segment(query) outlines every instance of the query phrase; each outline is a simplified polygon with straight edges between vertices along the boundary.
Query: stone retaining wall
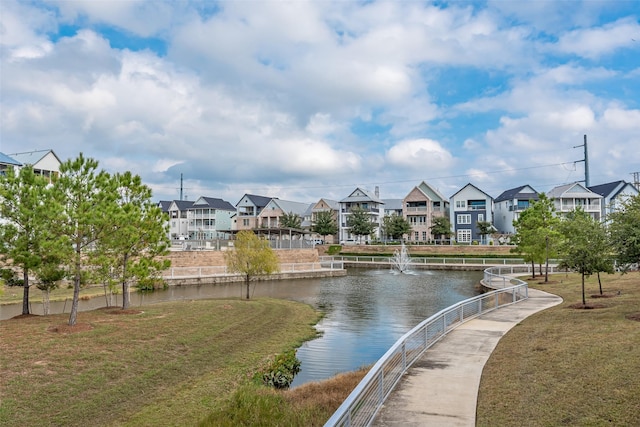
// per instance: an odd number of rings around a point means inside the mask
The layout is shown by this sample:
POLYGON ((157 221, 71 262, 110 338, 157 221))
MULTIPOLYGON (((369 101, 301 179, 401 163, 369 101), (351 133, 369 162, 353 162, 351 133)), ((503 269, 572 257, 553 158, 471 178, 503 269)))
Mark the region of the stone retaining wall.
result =
MULTIPOLYGON (((215 266, 225 266, 224 251, 219 251, 199 250, 197 251, 172 251, 167 257, 171 262, 171 267, 192 267, 215 266)), ((317 249, 304 249, 282 250, 276 249, 274 251, 278 257, 281 264, 296 263, 311 263, 320 261, 317 249)))

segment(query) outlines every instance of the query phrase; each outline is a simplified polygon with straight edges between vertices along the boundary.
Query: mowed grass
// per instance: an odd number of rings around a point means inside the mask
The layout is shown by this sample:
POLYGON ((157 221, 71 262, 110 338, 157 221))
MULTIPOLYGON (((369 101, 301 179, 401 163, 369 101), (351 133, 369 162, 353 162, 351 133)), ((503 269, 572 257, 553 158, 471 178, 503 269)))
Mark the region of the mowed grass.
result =
POLYGON ((478 397, 477 426, 605 426, 640 426, 640 322, 629 317, 640 314, 640 273, 634 272, 625 275, 602 275, 603 289, 608 298, 594 298, 590 296, 599 294, 596 275, 588 278, 586 284, 587 303, 591 306, 599 305, 603 308, 577 309, 570 306, 582 303, 580 275, 550 275, 551 284, 538 284, 539 279, 529 281, 530 286, 561 296, 565 300, 562 304, 531 316, 515 327, 503 337, 484 368, 478 397))
POLYGON ((320 315, 307 305, 281 300, 258 299, 250 301, 236 300, 205 300, 165 303, 143 307, 140 314, 117 314, 120 309, 100 310, 79 313, 78 323, 93 329, 72 333, 50 332, 51 328, 65 325, 69 315, 20 317, 0 322, 0 425, 7 426, 71 426, 120 425, 141 426, 196 425, 210 414, 225 408, 236 391, 243 387, 266 358, 295 347, 316 334, 314 326, 320 315))

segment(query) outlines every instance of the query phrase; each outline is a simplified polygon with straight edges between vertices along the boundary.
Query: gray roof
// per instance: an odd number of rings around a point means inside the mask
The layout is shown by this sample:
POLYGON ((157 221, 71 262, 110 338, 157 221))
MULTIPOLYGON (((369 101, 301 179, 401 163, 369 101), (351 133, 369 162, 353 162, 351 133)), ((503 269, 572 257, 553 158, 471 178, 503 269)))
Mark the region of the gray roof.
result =
POLYGON ((528 185, 525 185, 507 190, 500 194, 495 200, 496 203, 507 200, 512 200, 516 199, 521 200, 527 199, 528 200, 538 200, 538 193, 534 189, 534 193, 525 193, 521 192, 524 188, 529 187, 533 189, 534 188, 528 185))
POLYGON ((583 185, 578 182, 567 184, 555 187, 547 193, 548 197, 557 199, 565 197, 567 198, 584 197, 591 197, 600 196, 600 195, 591 191, 583 185), (572 190, 577 187, 579 191, 574 191, 572 190))
POLYGON ((23 164, 27 164, 34 165, 44 158, 47 154, 52 153, 61 164, 60 160, 53 150, 49 149, 43 150, 35 150, 27 152, 15 153, 9 155, 23 164))
POLYGON ((340 203, 355 202, 367 202, 371 201, 383 204, 384 202, 375 195, 367 190, 358 187, 347 197, 341 200, 340 203), (354 196, 352 195, 358 191, 362 192, 365 195, 359 196, 354 196))
POLYGON ((296 202, 292 201, 282 200, 274 198, 273 202, 278 205, 283 212, 288 213, 294 213, 298 215, 302 218, 309 207, 309 203, 296 202))
POLYGON ((0 152, 0 164, 12 165, 17 166, 22 166, 22 163, 21 163, 13 158, 0 152))
POLYGON ((400 210, 400 212, 403 208, 402 199, 383 199, 384 206, 384 210, 400 210))
POLYGON ((487 193, 480 189, 476 186, 470 183, 469 183, 467 184, 461 188, 455 193, 450 197, 450 201, 452 199, 459 193, 467 187, 470 186, 489 197, 492 201, 493 199, 494 198, 487 193))
MULTIPOLYGON (((228 202, 218 198, 206 197, 204 196, 200 198, 205 201, 210 208, 218 209, 221 210, 236 211, 236 209, 233 205, 228 202)), ((194 203, 194 207, 199 206, 194 203)))
POLYGON ((179 200, 173 200, 172 203, 175 203, 178 208, 180 211, 184 211, 188 209, 192 206, 194 202, 193 201, 179 200))
POLYGON ((161 208, 162 212, 168 212, 170 206, 172 202, 173 201, 161 200, 158 202, 158 206, 161 208))
POLYGON ((245 194, 240 200, 238 203, 245 197, 246 197, 251 201, 253 205, 259 208, 265 207, 273 198, 274 197, 258 196, 260 195, 245 194))

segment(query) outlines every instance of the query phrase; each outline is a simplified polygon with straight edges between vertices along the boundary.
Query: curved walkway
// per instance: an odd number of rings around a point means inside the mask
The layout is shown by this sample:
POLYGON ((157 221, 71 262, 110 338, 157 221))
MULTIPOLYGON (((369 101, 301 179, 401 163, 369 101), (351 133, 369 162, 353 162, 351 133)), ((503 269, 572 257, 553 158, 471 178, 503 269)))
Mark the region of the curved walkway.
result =
POLYGON ((532 314, 561 303, 560 297, 534 289, 528 289, 528 299, 494 311, 467 322, 453 330, 424 353, 420 359, 415 362, 388 398, 374 421, 373 426, 475 426, 477 396, 483 367, 502 336, 521 321, 532 314))

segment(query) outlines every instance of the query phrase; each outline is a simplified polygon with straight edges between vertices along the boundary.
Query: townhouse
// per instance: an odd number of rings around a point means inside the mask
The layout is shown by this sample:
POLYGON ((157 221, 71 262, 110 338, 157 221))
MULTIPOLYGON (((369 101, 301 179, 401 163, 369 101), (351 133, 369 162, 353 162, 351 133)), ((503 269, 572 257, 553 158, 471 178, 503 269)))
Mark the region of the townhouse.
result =
POLYGON ((523 185, 505 191, 498 196, 494 201, 494 220, 493 224, 498 231, 503 234, 512 234, 516 232, 513 223, 519 218, 520 213, 529 207, 531 202, 539 200, 538 192, 529 185, 523 185))
POLYGON ((579 182, 576 182, 555 187, 546 194, 551 199, 553 199, 555 208, 558 215, 563 216, 579 207, 594 218, 596 220, 602 220, 602 213, 603 197, 587 188, 579 182))
POLYGON ((350 242, 354 243, 358 241, 358 237, 352 233, 349 225, 349 217, 351 214, 351 210, 357 207, 365 211, 369 214, 371 221, 375 224, 376 228, 372 234, 368 236, 362 236, 365 242, 380 238, 380 230, 384 213, 384 203, 379 197, 379 190, 377 186, 374 194, 366 190, 358 187, 345 198, 339 201, 339 237, 341 242, 349 243, 350 242))
POLYGON ((423 181, 411 190, 402 200, 402 214, 412 227, 412 231, 408 237, 408 241, 413 242, 429 242, 435 240, 431 229, 434 218, 448 216, 449 214, 449 201, 435 188, 423 181))
POLYGON ((469 243, 482 241, 482 237, 479 233, 477 222, 486 222, 493 223, 493 198, 489 195, 472 184, 469 183, 450 197, 450 220, 455 238, 456 242, 461 243, 469 243))

